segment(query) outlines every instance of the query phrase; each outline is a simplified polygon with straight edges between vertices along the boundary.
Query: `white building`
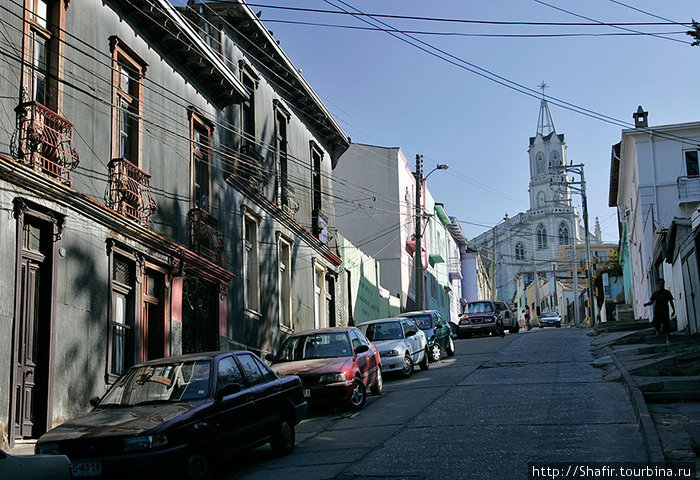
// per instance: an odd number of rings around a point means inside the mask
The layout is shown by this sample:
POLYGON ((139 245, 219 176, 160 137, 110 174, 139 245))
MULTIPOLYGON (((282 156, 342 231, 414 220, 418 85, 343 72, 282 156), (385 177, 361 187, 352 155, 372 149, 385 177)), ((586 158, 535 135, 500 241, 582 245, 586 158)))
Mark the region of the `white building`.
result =
POLYGON ((494 298, 512 303, 517 289, 517 283, 522 277, 525 287, 533 281, 535 270, 542 277, 551 278, 557 269, 567 269, 568 265, 557 265, 557 250, 560 245, 567 245, 574 241, 579 242, 584 230, 580 227, 578 212, 571 202, 571 190, 566 183, 568 177, 564 174, 552 173, 550 167, 568 165, 565 136, 556 132, 547 101, 543 99, 541 103, 536 135, 529 138, 529 155, 530 177, 529 187, 530 207, 526 212, 510 217, 506 214, 503 221, 472 240, 469 244, 480 251, 483 257, 494 265, 487 265, 493 278, 494 298), (563 182, 564 186, 556 187, 563 182))
POLYGON ((700 198, 700 181, 698 161, 700 154, 700 122, 648 127, 647 112, 640 107, 634 115, 636 128, 623 130, 621 142, 613 146, 609 205, 617 207, 621 226, 620 254, 624 277, 626 302, 632 304, 636 318, 648 318, 652 310, 643 306, 655 288, 657 278, 665 278, 666 286, 674 295, 679 329, 688 327, 691 333, 698 333, 700 309, 700 285, 696 249, 697 226, 693 230, 692 217, 697 215, 700 198))

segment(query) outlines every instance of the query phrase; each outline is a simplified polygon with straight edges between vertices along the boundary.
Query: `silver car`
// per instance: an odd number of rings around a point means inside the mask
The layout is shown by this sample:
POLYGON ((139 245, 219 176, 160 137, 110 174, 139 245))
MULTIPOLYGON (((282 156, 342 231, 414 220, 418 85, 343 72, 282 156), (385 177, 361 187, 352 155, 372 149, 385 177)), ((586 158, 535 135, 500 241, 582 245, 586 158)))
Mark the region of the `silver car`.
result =
POLYGON ((424 370, 429 368, 429 359, 425 334, 420 330, 414 321, 406 318, 390 318, 366 322, 356 327, 376 346, 380 354, 383 373, 398 371, 404 378, 412 375, 415 364, 419 364, 420 368, 424 370))

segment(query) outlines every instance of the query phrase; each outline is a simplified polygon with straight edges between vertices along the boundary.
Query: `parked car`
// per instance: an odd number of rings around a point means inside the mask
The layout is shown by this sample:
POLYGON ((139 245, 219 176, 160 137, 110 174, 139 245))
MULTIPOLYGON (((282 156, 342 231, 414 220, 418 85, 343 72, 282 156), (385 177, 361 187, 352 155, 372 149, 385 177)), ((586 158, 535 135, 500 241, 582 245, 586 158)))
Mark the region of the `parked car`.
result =
POLYGON ((343 404, 351 409, 356 410, 362 409, 366 401, 367 389, 378 396, 383 390, 382 365, 378 349, 355 327, 334 327, 312 330, 292 335, 283 343, 276 356, 269 355, 265 358, 271 361, 273 369, 279 376, 298 375, 302 381, 304 397, 312 404, 329 403, 343 404))
POLYGON ((503 320, 503 327, 511 333, 518 333, 520 327, 517 316, 506 302, 499 301, 495 302, 497 310, 501 313, 503 320))
POLYGON ((425 334, 428 344, 428 350, 430 353, 430 361, 436 362, 440 360, 442 356, 442 350, 444 350, 448 356, 453 356, 455 352, 454 342, 452 338, 452 329, 437 310, 428 310, 424 311, 405 313, 401 314, 401 317, 409 318, 415 321, 417 325, 425 334))
POLYGON ((468 337, 476 333, 489 333, 493 335, 502 335, 504 328, 502 314, 498 309, 495 301, 487 300, 468 302, 463 313, 460 317, 458 333, 459 337, 468 337))
POLYGON ((557 328, 561 328, 561 318, 557 312, 543 312, 538 318, 538 325, 540 329, 546 326, 553 326, 557 328))
POLYGON ((269 443, 277 454, 289 454, 295 446, 295 425, 306 415, 307 405, 303 397, 301 380, 296 377, 279 378, 264 362, 251 352, 206 352, 158 359, 134 366, 121 376, 102 398, 92 398, 93 411, 57 426, 39 438, 34 451, 39 454, 64 454, 70 459, 72 476, 97 476, 121 478, 139 477, 168 478, 183 476, 193 479, 209 478, 217 460, 228 453, 269 443))
POLYGON ((419 364, 422 371, 429 368, 428 348, 425 336, 413 320, 401 318, 391 318, 371 321, 360 324, 358 328, 378 349, 382 362, 382 370, 386 373, 397 370, 402 376, 407 377, 412 375, 415 364, 419 364))
POLYGON ((70 460, 64 455, 12 455, 0 450, 0 478, 5 479, 40 480, 71 480, 70 465, 70 460))

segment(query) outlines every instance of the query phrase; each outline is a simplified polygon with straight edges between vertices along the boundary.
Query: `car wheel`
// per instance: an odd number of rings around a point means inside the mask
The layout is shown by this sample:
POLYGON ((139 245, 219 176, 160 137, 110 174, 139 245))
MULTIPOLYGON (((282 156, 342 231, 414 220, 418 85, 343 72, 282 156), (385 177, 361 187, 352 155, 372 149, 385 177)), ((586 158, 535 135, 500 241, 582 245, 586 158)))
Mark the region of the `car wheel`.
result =
POLYGON ((518 333, 520 328, 518 324, 510 329, 509 330, 510 333, 518 333))
POLYGON ((448 357, 450 357, 454 356, 455 352, 454 342, 452 338, 449 338, 448 340, 448 344, 446 348, 446 352, 448 357))
POLYGON ((561 325, 556 325, 556 328, 561 328, 561 325))
POLYGON ((543 325, 538 325, 538 326, 540 329, 544 327, 543 325))
POLYGON ((438 344, 436 340, 432 346, 430 350, 430 361, 435 362, 439 361, 441 358, 441 349, 439 343, 438 344))
POLYGON ((213 465, 211 459, 207 454, 197 451, 193 451, 190 455, 186 462, 185 469, 186 467, 186 478, 189 480, 211 480, 213 473, 213 465))
POLYGON ((424 355, 422 360, 419 364, 420 369, 423 370, 427 370, 429 367, 430 363, 429 352, 427 348, 426 348, 424 352, 424 355))
POLYGON ((377 376, 375 381, 371 388, 371 392, 375 395, 379 395, 382 394, 383 390, 383 380, 381 368, 377 368, 377 376))
POLYGON ((294 425, 284 418, 279 425, 277 431, 271 439, 270 444, 275 454, 281 456, 288 455, 294 450, 295 444, 295 430, 294 425))
POLYGON ((358 378, 355 378, 353 385, 353 389, 348 402, 350 409, 354 410, 358 410, 362 409, 366 401, 366 388, 362 381, 358 378))
POLYGON ((411 376, 413 372, 414 366, 413 360, 412 359, 408 352, 406 352, 404 359, 404 364, 401 373, 404 378, 407 378, 411 376))

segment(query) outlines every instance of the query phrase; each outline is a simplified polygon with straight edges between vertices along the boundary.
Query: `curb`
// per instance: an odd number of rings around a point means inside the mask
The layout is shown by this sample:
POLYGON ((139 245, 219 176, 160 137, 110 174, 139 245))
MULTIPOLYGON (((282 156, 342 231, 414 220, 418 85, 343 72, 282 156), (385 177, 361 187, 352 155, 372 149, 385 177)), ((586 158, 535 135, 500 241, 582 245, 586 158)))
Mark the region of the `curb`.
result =
POLYGON ((635 411, 642 436, 643 443, 647 454, 647 458, 650 463, 666 464, 661 443, 641 390, 636 385, 630 374, 623 365, 617 358, 612 348, 609 347, 610 356, 621 374, 625 387, 629 394, 635 411))

